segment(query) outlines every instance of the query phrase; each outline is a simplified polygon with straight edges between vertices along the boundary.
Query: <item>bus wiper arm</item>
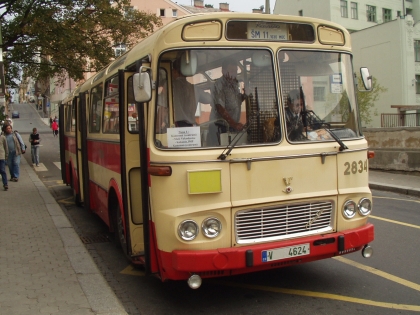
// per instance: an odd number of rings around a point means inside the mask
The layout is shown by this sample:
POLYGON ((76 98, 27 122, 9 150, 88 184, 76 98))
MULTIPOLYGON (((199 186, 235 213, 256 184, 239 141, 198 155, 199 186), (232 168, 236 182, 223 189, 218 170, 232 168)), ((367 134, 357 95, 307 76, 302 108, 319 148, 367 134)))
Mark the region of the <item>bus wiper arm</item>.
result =
POLYGON ((255 119, 255 118, 259 116, 259 112, 258 114, 254 114, 252 118, 250 118, 248 122, 240 132, 236 134, 236 135, 233 139, 230 144, 228 144, 221 154, 219 156, 217 159, 223 160, 227 159, 226 158, 231 152, 241 138, 247 131, 253 123, 255 119), (227 149, 227 153, 226 151, 227 149))
POLYGON ((331 131, 324 123, 321 127, 329 133, 340 146, 339 150, 342 151, 348 148, 337 135, 335 135, 333 131, 331 131))

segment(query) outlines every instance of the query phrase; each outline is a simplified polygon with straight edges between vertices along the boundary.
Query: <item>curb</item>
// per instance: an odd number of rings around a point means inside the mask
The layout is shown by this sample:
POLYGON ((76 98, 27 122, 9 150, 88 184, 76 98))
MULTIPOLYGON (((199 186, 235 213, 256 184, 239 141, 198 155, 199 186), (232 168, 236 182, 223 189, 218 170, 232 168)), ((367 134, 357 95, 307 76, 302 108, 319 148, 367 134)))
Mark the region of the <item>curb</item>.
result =
POLYGON ((24 158, 21 161, 21 167, 24 167, 37 190, 44 201, 47 210, 59 234, 66 253, 80 285, 85 295, 92 310, 95 314, 108 315, 127 315, 127 313, 117 297, 106 281, 69 221, 60 206, 47 188, 24 158))
POLYGON ((387 191, 394 192, 407 195, 420 197, 420 189, 414 188, 415 187, 398 186, 394 185, 394 186, 381 183, 369 182, 369 186, 371 189, 387 191))

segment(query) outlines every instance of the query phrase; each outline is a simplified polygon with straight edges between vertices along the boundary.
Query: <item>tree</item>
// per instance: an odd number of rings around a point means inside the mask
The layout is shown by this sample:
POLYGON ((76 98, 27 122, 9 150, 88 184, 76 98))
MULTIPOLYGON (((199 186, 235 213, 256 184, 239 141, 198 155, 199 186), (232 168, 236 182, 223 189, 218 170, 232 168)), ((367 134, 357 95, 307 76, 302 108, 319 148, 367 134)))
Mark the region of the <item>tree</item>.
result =
MULTIPOLYGON (((360 115, 361 121, 367 125, 372 122, 371 114, 378 116, 377 110, 375 107, 375 102, 379 99, 380 95, 388 90, 388 89, 380 85, 375 77, 373 77, 372 87, 372 91, 365 92, 357 90, 357 97, 360 115)), ((357 75, 358 88, 363 87, 363 83, 361 77, 357 75)))
POLYGON ((85 72, 95 72, 107 65, 114 57, 113 46, 123 43, 130 47, 152 32, 155 27, 161 26, 161 20, 156 15, 130 9, 130 0, 8 0, 0 2, 0 20, 2 28, 3 42, 2 46, 4 57, 6 83, 13 88, 17 86, 20 78, 29 76, 39 80, 44 80, 51 77, 56 77, 62 80, 68 77, 78 80, 82 79, 85 72))

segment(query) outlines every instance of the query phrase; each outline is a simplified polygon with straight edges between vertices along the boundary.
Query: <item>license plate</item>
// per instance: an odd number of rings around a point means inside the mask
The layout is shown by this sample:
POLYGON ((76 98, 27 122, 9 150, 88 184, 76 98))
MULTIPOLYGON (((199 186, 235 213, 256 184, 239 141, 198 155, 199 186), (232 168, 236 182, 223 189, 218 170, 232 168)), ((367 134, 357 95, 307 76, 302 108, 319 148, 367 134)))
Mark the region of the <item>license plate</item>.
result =
POLYGON ((310 253, 310 246, 309 242, 304 244, 299 245, 281 248, 273 249, 262 251, 262 262, 266 262, 278 260, 288 258, 309 255, 310 253))

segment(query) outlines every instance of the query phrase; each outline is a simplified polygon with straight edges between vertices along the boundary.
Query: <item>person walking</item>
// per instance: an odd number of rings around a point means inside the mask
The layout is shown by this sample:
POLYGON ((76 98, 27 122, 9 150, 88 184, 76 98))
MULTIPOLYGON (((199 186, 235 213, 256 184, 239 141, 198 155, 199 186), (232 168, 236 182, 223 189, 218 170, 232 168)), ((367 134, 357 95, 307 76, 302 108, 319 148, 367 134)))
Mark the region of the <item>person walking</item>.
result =
POLYGON ((31 144, 31 156, 33 165, 38 167, 39 165, 39 152, 40 136, 37 131, 37 128, 33 128, 33 132, 29 137, 29 141, 31 144))
POLYGON ((54 119, 53 123, 52 121, 52 125, 51 127, 53 131, 53 135, 54 137, 58 136, 58 124, 56 120, 54 119))
POLYGON ((9 151, 8 150, 7 140, 6 140, 5 136, 1 135, 0 136, 0 172, 2 179, 4 190, 8 190, 8 182, 7 175, 5 169, 9 151))
POLYGON ((21 154, 24 154, 26 150, 26 147, 19 133, 17 132, 13 132, 11 125, 4 125, 2 129, 5 135, 9 152, 7 162, 8 166, 11 177, 10 181, 17 182, 19 177, 20 171, 20 164, 21 154))

